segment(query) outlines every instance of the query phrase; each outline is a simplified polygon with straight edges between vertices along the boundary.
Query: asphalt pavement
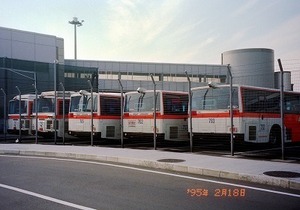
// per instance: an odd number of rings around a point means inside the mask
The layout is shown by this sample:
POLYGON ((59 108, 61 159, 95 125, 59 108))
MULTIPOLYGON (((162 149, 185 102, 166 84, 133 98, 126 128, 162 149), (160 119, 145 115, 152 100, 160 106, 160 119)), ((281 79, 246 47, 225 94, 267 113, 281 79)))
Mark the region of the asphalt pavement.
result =
POLYGON ((8 143, 0 144, 0 155, 15 155, 38 156, 42 156, 58 158, 66 158, 110 162, 132 165, 151 168, 168 170, 176 172, 180 172, 237 180, 269 185, 292 189, 300 190, 300 165, 297 163, 292 163, 288 161, 277 161, 255 160, 245 159, 238 156, 230 156, 222 157, 189 153, 181 153, 153 150, 143 150, 124 148, 114 148, 87 146, 48 145, 36 144, 8 143))

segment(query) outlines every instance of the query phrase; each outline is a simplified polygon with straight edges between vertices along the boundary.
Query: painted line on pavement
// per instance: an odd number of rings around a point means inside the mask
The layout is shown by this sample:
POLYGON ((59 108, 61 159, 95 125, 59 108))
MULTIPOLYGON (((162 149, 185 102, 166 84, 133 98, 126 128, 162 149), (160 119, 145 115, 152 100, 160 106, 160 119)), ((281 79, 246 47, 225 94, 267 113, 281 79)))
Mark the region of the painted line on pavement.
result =
POLYGON ((32 196, 40 198, 46 200, 56 203, 71 207, 83 210, 95 210, 95 209, 87 207, 80 205, 79 205, 65 201, 54 198, 40 194, 36 193, 26 190, 11 186, 3 184, 0 183, 0 187, 11 190, 15 191, 32 196))

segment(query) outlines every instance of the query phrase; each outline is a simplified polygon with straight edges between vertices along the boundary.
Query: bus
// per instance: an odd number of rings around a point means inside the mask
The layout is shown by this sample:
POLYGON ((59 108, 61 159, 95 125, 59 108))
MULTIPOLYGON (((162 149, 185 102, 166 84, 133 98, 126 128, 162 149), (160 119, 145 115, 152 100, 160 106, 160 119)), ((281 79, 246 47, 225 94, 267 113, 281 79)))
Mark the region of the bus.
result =
POLYGON ((92 107, 91 93, 81 89, 78 93, 72 94, 71 99, 70 105, 69 120, 69 134, 75 136, 89 136, 91 133, 91 121, 92 123, 91 111, 93 112, 93 135, 102 139, 120 139, 121 135, 121 93, 99 93, 93 92, 93 110, 91 110, 92 107))
POLYGON ((12 100, 9 101, 8 116, 8 125, 7 132, 10 133, 18 133, 20 128, 20 114, 19 110, 21 109, 21 132, 25 134, 31 134, 31 116, 32 112, 33 102, 36 96, 33 94, 23 94, 25 95, 21 95, 21 108, 20 105, 20 97, 19 95, 15 96, 12 100))
MULTIPOLYGON (((158 140, 181 141, 185 141, 189 139, 188 136, 188 92, 172 91, 156 90, 156 134, 158 140)), ((125 101, 123 119, 123 130, 125 138, 135 138, 139 137, 142 138, 153 137, 154 129, 154 90, 144 90, 140 88, 136 91, 125 93, 125 101)))
MULTIPOLYGON (((63 137, 64 133, 64 128, 67 134, 68 126, 68 115, 70 100, 70 95, 75 92, 71 91, 65 91, 65 112, 63 117, 63 91, 56 91, 56 115, 55 112, 55 91, 45 91, 40 94, 37 101, 38 110, 38 117, 37 124, 38 122, 37 131, 39 136, 46 137, 53 137, 55 132, 54 121, 56 117, 56 127, 57 137, 63 137)), ((34 102, 32 116, 32 130, 34 134, 36 131, 36 113, 35 100, 34 102)))
MULTIPOLYGON (((280 90, 276 89, 253 87, 254 86, 233 85, 232 91, 233 126, 232 131, 236 140, 241 140, 242 142, 259 143, 265 143, 280 144, 281 140, 281 131, 280 96, 280 90)), ((192 88, 192 133, 194 138, 197 139, 208 137, 229 137, 231 133, 230 102, 229 98, 230 94, 230 85, 211 85, 209 86, 192 88)), ((300 142, 300 93, 289 91, 284 93, 284 116, 285 136, 286 142, 300 142)))

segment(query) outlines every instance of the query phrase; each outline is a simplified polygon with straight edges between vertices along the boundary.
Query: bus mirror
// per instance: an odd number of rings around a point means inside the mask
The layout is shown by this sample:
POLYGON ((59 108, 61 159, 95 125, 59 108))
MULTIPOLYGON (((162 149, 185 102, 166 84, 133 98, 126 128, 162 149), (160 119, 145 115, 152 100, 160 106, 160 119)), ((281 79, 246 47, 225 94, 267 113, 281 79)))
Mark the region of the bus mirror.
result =
POLYGON ((139 87, 138 89, 137 87, 137 92, 141 94, 144 94, 146 90, 147 89, 143 88, 139 87))
POLYGON ((212 82, 209 82, 208 85, 210 88, 216 88, 217 87, 216 83, 212 82))
POLYGON ((86 95, 90 93, 85 90, 80 90, 79 93, 81 95, 86 95))

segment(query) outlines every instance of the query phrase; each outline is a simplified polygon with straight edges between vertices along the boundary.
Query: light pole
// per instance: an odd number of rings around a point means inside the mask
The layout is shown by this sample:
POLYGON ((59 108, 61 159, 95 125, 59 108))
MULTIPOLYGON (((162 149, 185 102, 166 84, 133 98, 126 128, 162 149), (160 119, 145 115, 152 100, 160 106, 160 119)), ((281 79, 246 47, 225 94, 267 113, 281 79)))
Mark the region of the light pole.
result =
POLYGON ((73 17, 73 20, 68 22, 73 25, 74 25, 74 58, 76 61, 77 57, 77 38, 76 27, 79 27, 83 25, 81 24, 85 21, 84 20, 78 21, 78 18, 77 17, 73 17))

